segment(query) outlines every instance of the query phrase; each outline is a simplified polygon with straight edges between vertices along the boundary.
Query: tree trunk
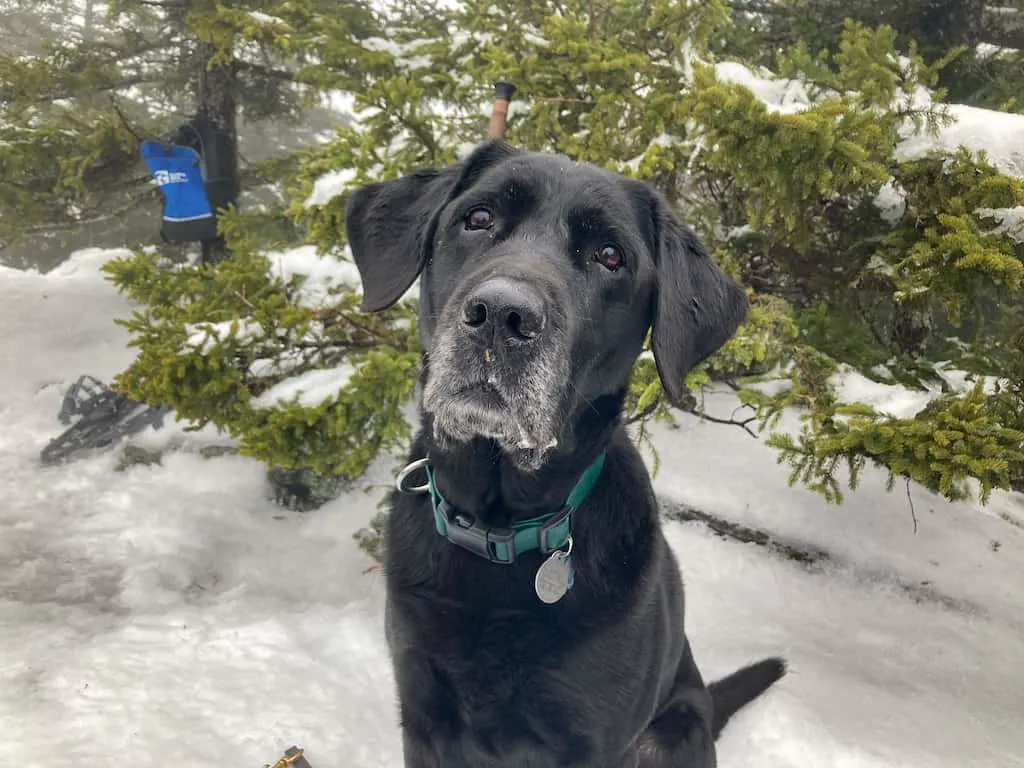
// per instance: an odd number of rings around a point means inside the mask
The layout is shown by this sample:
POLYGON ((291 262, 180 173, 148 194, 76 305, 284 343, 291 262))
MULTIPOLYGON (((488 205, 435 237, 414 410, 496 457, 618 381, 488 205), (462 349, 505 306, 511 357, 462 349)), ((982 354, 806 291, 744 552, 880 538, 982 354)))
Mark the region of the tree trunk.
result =
POLYGON ((902 353, 915 358, 920 356, 922 350, 930 335, 932 323, 930 315, 925 310, 905 304, 897 303, 893 315, 891 333, 891 340, 902 353))
POLYGON ((235 93, 235 74, 234 67, 221 65, 210 68, 210 63, 216 53, 216 46, 209 43, 199 42, 196 52, 198 79, 196 92, 198 111, 211 119, 214 123, 228 138, 231 151, 225 155, 223 169, 230 172, 232 178, 238 178, 237 137, 237 123, 235 93))
MULTIPOLYGON (((194 56, 196 105, 199 119, 207 119, 216 127, 216 140, 213 145, 204 147, 207 175, 207 191, 214 209, 236 205, 239 192, 236 85, 236 72, 233 62, 212 65, 219 48, 212 42, 197 41, 194 56)), ((223 239, 219 237, 215 240, 202 242, 203 263, 218 263, 229 255, 223 239)), ((205 0, 193 0, 189 5, 197 11, 205 0)))

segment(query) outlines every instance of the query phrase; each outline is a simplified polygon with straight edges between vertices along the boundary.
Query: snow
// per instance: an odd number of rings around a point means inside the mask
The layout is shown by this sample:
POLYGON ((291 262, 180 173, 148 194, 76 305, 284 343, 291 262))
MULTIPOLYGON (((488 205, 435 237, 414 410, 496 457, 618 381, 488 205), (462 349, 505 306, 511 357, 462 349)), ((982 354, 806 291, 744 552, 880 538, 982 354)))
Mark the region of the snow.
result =
POLYGON ((906 203, 905 192, 894 180, 890 180, 880 188, 874 201, 882 216, 883 220, 892 225, 897 224, 903 216, 906 210, 906 203))
POLYGON ((274 26, 280 26, 285 27, 289 26, 284 20, 279 17, 270 15, 259 11, 249 11, 248 14, 252 20, 260 24, 274 26))
POLYGON ((1000 208, 996 209, 984 208, 979 209, 975 212, 980 216, 991 217, 998 224, 993 231, 999 234, 1004 234, 1020 243, 1024 243, 1024 206, 1017 206, 1012 208, 1000 208))
MULTIPOLYGON (((391 768, 401 764, 393 685, 382 629, 382 580, 351 536, 370 519, 399 462, 383 456, 351 493, 310 514, 286 512, 269 501, 264 471, 256 461, 236 456, 202 459, 188 442, 214 439, 168 427, 178 447, 158 464, 115 471, 116 451, 48 470, 38 465, 38 452, 61 428, 55 418, 64 388, 85 371, 108 379, 132 360, 124 332, 111 322, 132 309, 95 270, 112 254, 90 249, 46 275, 0 268, 0 356, 17 364, 0 367, 0 467, 7 491, 0 512, 0 638, 5 662, 0 669, 0 759, 7 764, 59 768, 106 764, 111 753, 132 766, 271 764, 291 743, 303 746, 312 764, 391 768)), ((870 471, 843 507, 830 507, 810 491, 789 487, 771 449, 738 430, 682 417, 679 428, 653 427, 662 468, 654 483, 663 497, 769 533, 780 541, 825 554, 810 566, 782 558, 767 549, 719 538, 697 523, 665 523, 687 581, 687 631, 709 680, 761 655, 783 653, 791 663, 791 675, 732 722, 719 744, 721 764, 746 768, 1005 766, 1017 764, 1024 749, 1019 723, 1024 709, 1024 503, 1017 495, 996 493, 989 507, 949 502, 911 486, 919 528, 915 534, 905 492, 884 493, 881 472, 870 471)), ((711 393, 708 408, 724 416, 736 405, 731 393, 711 393)), ((293 391, 338 385, 328 370, 293 391)), ((162 429, 138 441, 159 444, 162 429)))
MULTIPOLYGON (((291 298, 296 306, 312 309, 334 306, 339 291, 346 289, 359 293, 362 288, 359 273, 351 259, 351 251, 346 245, 339 255, 320 255, 314 245, 304 245, 287 250, 267 253, 270 277, 289 282, 298 276, 302 280, 291 298)), ((300 391, 305 393, 299 400, 305 405, 314 406, 323 401, 326 387, 336 393, 351 373, 334 372, 333 376, 321 371, 313 371, 280 382, 253 400, 257 407, 268 407, 280 399, 288 400, 300 391)), ((229 338, 245 341, 265 336, 266 331, 259 322, 246 318, 213 322, 199 322, 186 327, 189 332, 186 345, 203 353, 215 344, 229 338)), ((273 359, 255 359, 249 367, 250 375, 260 378, 285 373, 308 362, 303 353, 286 351, 273 359)), ((107 258, 102 251, 87 251, 80 255, 89 264, 100 264, 107 258)), ((306 340, 316 343, 323 331, 323 322, 312 323, 306 340)), ((405 302, 418 299, 418 279, 399 300, 405 302)), ((78 254, 59 269, 77 270, 78 254)))
MULTIPOLYGON (((899 160, 913 160, 936 150, 954 151, 961 146, 986 153, 988 160, 1000 171, 1009 175, 1024 178, 1024 114, 1006 113, 959 104, 947 104, 945 110, 950 121, 934 133, 909 131, 897 147, 896 156, 899 160)), ((715 71, 719 80, 747 87, 770 111, 786 114, 792 114, 808 109, 814 102, 802 82, 777 77, 763 67, 758 73, 742 63, 726 61, 715 64, 715 71)), ((893 224, 898 222, 906 210, 905 193, 891 180, 878 191, 875 202, 886 222, 893 224)), ((1021 224, 1023 209, 1019 207, 994 211, 1004 230, 1024 243, 1024 228, 1021 224)), ((922 110, 931 104, 931 95, 920 86, 908 97, 900 94, 896 101, 922 110)), ((908 67, 909 60, 901 56, 901 62, 908 67)), ((985 216, 986 210, 976 212, 985 216)))
POLYGON ((550 43, 536 28, 520 30, 524 41, 529 44, 537 47, 544 48, 548 47, 550 43))
MULTIPOLYGON (((271 263, 270 274, 288 283, 294 276, 304 276, 303 281, 296 294, 295 301, 300 307, 319 308, 331 304, 339 289, 346 288, 361 292, 361 280, 352 258, 351 249, 346 245, 337 256, 332 254, 320 255, 314 245, 303 245, 289 250, 268 253, 267 257, 271 263)), ((418 279, 399 300, 404 302, 418 299, 418 279)), ((230 324, 219 323, 224 329, 230 324)))
POLYGON ((347 246, 339 259, 331 255, 323 256, 319 255, 314 245, 304 245, 286 251, 274 252, 267 254, 270 264, 270 274, 286 282, 297 276, 303 276, 304 280, 297 293, 296 301, 299 306, 317 308, 327 304, 339 288, 346 287, 359 289, 361 284, 358 272, 350 259, 351 255, 347 246))
MULTIPOLYGON (((352 262, 350 250, 346 247, 338 259, 330 255, 321 256, 314 245, 305 245, 288 250, 267 253, 270 276, 289 283, 295 276, 302 279, 293 296, 295 306, 316 309, 334 305, 339 290, 346 288, 359 292, 361 288, 359 274, 352 262)), ((279 401, 288 401, 298 394, 301 405, 314 407, 336 394, 351 374, 351 370, 344 366, 338 369, 308 371, 280 382, 253 400, 254 407, 271 407, 279 401)), ((217 322, 199 322, 187 327, 189 334, 185 344, 203 353, 215 344, 229 338, 245 341, 266 336, 266 331, 259 322, 245 317, 217 322)), ((307 354, 294 350, 288 350, 270 359, 258 358, 249 365, 249 373, 255 377, 279 376, 301 365, 308 366, 307 354)), ((323 332, 323 321, 315 321, 304 338, 314 344, 323 332)))
POLYGON ((980 43, 975 46, 975 51, 978 57, 983 59, 996 58, 1004 56, 1012 56, 1020 53, 1020 49, 1000 46, 989 43, 980 43))
MULTIPOLYGON (((934 374, 943 382, 928 382, 925 390, 911 390, 901 385, 874 381, 845 364, 840 365, 838 371, 828 380, 842 402, 857 402, 869 405, 881 414, 900 419, 912 418, 932 401, 943 394, 943 383, 948 392, 965 393, 974 387, 978 377, 957 369, 948 361, 939 361, 933 365, 934 374)), ((999 386, 1006 386, 1008 381, 984 376, 982 390, 987 394, 994 394, 999 386)), ((883 367, 875 373, 885 378, 891 378, 891 373, 883 367)))
POLYGON ((352 366, 345 364, 333 368, 312 370, 284 380, 269 389, 251 401, 252 407, 263 408, 288 403, 297 397, 299 404, 305 407, 315 408, 326 400, 335 398, 348 381, 354 371, 352 366))
POLYGON ((936 149, 953 151, 962 145, 975 150, 985 150, 991 163, 1003 173, 1024 178, 1024 114, 1006 113, 959 104, 949 104, 949 114, 955 119, 950 125, 941 129, 935 138, 924 133, 908 137, 901 143, 898 153, 899 159, 914 159, 936 149))
POLYGON ((355 111, 355 96, 349 92, 338 90, 321 93, 321 106, 340 115, 348 116, 355 111))
MULTIPOLYGON (((951 119, 950 124, 940 128, 935 136, 925 132, 909 135, 899 145, 897 156, 905 160, 920 157, 933 150, 955 150, 962 145, 976 151, 984 150, 993 164, 1004 173, 1024 178, 1024 114, 1006 113, 959 104, 950 104, 945 106, 951 119)), ((813 102, 804 85, 798 81, 780 78, 765 70, 757 72, 739 62, 726 62, 715 64, 716 74, 721 81, 745 86, 773 112, 794 113, 808 108, 813 102)), ((930 104, 930 97, 922 88, 911 95, 911 102, 919 108, 930 104)))
POLYGON ((775 77, 768 70, 762 69, 760 73, 756 73, 747 66, 738 62, 724 61, 713 66, 717 77, 721 82, 736 84, 746 87, 771 110, 784 113, 800 112, 808 108, 812 103, 804 85, 798 81, 775 77))
POLYGON ((398 67, 407 70, 414 70, 429 67, 433 61, 429 55, 417 54, 417 49, 430 41, 416 40, 405 43, 401 43, 383 38, 372 37, 361 40, 361 46, 370 51, 390 53, 398 67))
MULTIPOLYGON (((943 394, 943 385, 938 382, 928 383, 925 390, 912 390, 900 385, 873 381, 844 363, 829 380, 841 401, 863 403, 871 406, 881 413, 894 418, 911 418, 919 412, 930 402, 943 394)), ((949 361, 939 361, 933 365, 934 372, 949 392, 964 393, 975 387, 977 377, 954 368, 949 361)), ((1008 382, 991 377, 979 377, 984 380, 983 393, 993 394, 999 385, 1005 386, 1008 382)), ((875 373, 890 379, 891 373, 885 368, 875 373)))
MULTIPOLYGON (((902 160, 916 159, 934 150, 952 151, 963 145, 977 151, 983 150, 997 169, 1010 175, 1024 178, 1024 115, 987 110, 960 104, 947 104, 943 107, 950 121, 933 133, 908 130, 897 148, 896 157, 902 160)), ((756 70, 736 61, 721 61, 713 65, 719 81, 746 86, 770 111, 782 114, 793 114, 806 110, 825 94, 813 95, 802 81, 779 77, 763 68, 756 70)), ((306 207, 323 206, 343 192, 355 176, 354 170, 345 168, 331 171, 317 179, 312 192, 305 202, 306 207)), ((386 38, 369 38, 362 43, 368 50, 385 51, 399 59, 403 66, 414 68, 427 65, 422 57, 411 56, 421 42, 415 41, 401 45, 386 38)), ((905 194, 891 180, 880 189, 875 201, 885 221, 893 224, 899 221, 906 209, 905 194)), ((931 94, 919 86, 911 95, 899 94, 895 99, 901 106, 922 109, 932 105, 931 94)), ((1016 209, 1008 209, 1010 231, 1019 232, 1020 212, 1016 209)), ((453 30, 451 41, 456 48, 470 41, 463 30, 453 30)), ((526 103, 514 100, 510 106, 510 118, 529 109, 526 103)), ((427 104, 428 109, 443 115, 452 112, 450 105, 427 104)), ((337 111, 354 112, 351 99, 335 105, 337 111)), ((531 30, 522 33, 535 44, 541 44, 531 30)), ((459 145, 456 154, 460 158, 467 154, 468 146, 459 145)), ((490 102, 479 106, 479 114, 489 114, 490 102)), ((635 169, 642 158, 638 157, 624 164, 635 169)), ((657 141, 678 141, 672 137, 662 136, 657 141)), ((910 60, 901 56, 900 63, 910 67, 910 60)), ((700 148, 698 142, 694 149, 694 159, 700 148)))
POLYGON ((873 407, 881 413, 896 418, 911 418, 941 393, 936 386, 935 390, 917 391, 910 390, 900 385, 875 382, 845 364, 830 380, 840 400, 844 402, 859 402, 873 407))
POLYGON ((972 389, 976 384, 978 378, 983 379, 982 391, 989 396, 1000 390, 1004 391, 1009 385, 1009 380, 988 376, 978 377, 962 370, 956 369, 950 361, 938 361, 933 367, 935 372, 944 382, 950 391, 958 393, 964 393, 972 389))
POLYGON ((304 203, 305 208, 325 206, 334 198, 344 192, 356 175, 355 169, 346 168, 329 172, 317 178, 314 182, 314 187, 311 193, 304 203))
MULTIPOLYGON (((981 507, 976 501, 953 503, 910 483, 911 506, 902 481, 891 494, 885 491, 885 471, 866 467, 859 490, 847 493, 847 503, 840 506, 827 505, 816 493, 799 487, 787 488, 787 470, 775 465, 776 453, 740 430, 684 418, 677 429, 657 425, 652 429, 664 473, 655 479, 656 488, 683 503, 711 512, 729 521, 772 533, 778 540, 812 552, 828 553, 820 569, 842 572, 855 583, 875 589, 894 589, 923 605, 955 606, 981 629, 985 621, 996 620, 1024 630, 1024 596, 1013 574, 1024 559, 1024 497, 996 490, 989 505, 981 507)), ((706 396, 706 407, 711 414, 727 418, 736 405, 731 392, 713 392, 706 396)), ((852 614, 836 624, 852 632, 863 618, 852 614)), ((793 432, 798 426, 795 414, 786 413, 779 428, 793 432)), ((1023 691, 1014 715, 1024 713, 1023 691)), ((994 646, 986 652, 999 654, 994 646)), ((1011 652, 1024 652, 1024 646, 1011 652)))

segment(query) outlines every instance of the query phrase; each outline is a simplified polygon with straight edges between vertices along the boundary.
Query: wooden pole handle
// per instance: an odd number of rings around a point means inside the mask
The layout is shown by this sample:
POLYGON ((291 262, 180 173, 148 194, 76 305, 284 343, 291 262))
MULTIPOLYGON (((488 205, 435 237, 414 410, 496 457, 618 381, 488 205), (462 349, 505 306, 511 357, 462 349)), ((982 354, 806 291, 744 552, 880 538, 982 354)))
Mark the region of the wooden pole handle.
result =
POLYGON ((516 90, 516 85, 503 81, 494 82, 495 96, 487 132, 487 138, 491 139, 503 137, 505 130, 510 102, 516 90))

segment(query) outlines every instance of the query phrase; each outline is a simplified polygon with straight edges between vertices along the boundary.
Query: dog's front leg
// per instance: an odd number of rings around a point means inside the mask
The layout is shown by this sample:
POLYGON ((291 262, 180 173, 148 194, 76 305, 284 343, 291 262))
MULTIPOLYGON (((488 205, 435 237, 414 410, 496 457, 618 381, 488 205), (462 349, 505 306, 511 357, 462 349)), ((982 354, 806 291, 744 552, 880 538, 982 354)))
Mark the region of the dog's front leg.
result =
POLYGON ((460 722, 456 696, 449 678, 423 655, 413 651, 406 651, 396 655, 395 667, 405 768, 443 768, 455 768, 449 760, 442 760, 443 744, 449 744, 456 740, 460 722))
POLYGON ((436 750, 430 742, 422 738, 412 729, 403 724, 402 731, 403 753, 403 768, 441 768, 441 762, 436 750))

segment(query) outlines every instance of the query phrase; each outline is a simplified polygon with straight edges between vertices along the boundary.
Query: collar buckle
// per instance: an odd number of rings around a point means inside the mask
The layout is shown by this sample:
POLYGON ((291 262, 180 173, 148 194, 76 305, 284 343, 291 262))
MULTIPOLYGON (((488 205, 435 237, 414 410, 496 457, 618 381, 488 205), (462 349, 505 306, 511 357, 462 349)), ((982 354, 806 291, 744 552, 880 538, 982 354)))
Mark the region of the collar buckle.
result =
POLYGON ((437 504, 437 513, 443 517, 447 525, 444 534, 448 541, 481 557, 492 563, 503 564, 511 564, 516 559, 515 531, 501 528, 489 528, 481 526, 476 518, 456 511, 446 501, 442 500, 437 504))

